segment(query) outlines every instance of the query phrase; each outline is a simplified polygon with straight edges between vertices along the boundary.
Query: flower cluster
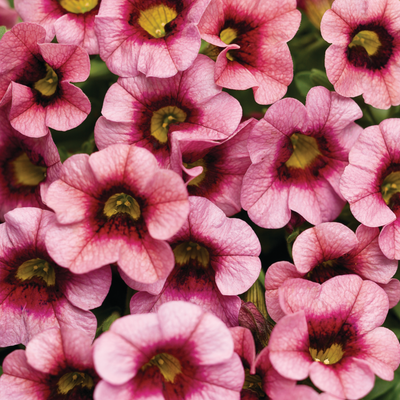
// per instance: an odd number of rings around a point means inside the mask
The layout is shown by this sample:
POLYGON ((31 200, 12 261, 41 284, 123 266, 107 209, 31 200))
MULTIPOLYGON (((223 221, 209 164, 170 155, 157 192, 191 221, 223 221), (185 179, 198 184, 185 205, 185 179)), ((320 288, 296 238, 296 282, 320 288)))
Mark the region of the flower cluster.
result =
POLYGON ((364 398, 374 387, 375 378, 391 382, 400 363, 399 324, 400 281, 397 270, 400 253, 400 107, 400 2, 396 0, 127 0, 15 0, 15 10, 2 0, 0 6, 0 53, 0 322, 1 398, 28 400, 189 400, 206 399, 339 400, 364 398), (326 73, 313 66, 313 57, 320 66, 325 61, 326 73))

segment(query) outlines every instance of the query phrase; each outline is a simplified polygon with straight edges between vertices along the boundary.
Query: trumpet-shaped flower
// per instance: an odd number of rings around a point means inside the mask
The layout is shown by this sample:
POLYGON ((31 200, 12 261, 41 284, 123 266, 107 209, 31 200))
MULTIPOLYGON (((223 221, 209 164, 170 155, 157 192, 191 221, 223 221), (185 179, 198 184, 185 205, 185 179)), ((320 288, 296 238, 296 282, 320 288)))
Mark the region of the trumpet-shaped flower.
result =
POLYGON ((354 216, 363 224, 370 227, 384 226, 379 237, 379 245, 387 258, 400 260, 400 196, 400 147, 399 143, 400 137, 400 119, 386 119, 377 126, 372 126, 365 129, 350 152, 349 159, 350 163, 346 168, 342 177, 340 186, 343 196, 350 202, 350 209, 354 216))
POLYGON ((235 354, 231 334, 222 321, 193 304, 182 302, 171 302, 160 307, 158 314, 130 315, 119 319, 112 324, 111 328, 97 339, 94 346, 94 360, 97 371, 103 380, 97 385, 94 396, 95 400, 122 399, 135 399, 139 400, 150 399, 186 400, 200 398, 238 400, 244 379, 244 372, 239 357, 235 354))
POLYGON ((160 1, 152 0, 103 0, 95 24, 95 31, 98 37, 101 57, 106 63, 111 72, 123 77, 134 77, 141 73, 149 77, 167 78, 176 75, 179 71, 183 71, 190 67, 197 56, 201 43, 200 36, 197 25, 210 0, 164 0, 160 1))
POLYGON ((25 350, 16 350, 6 357, 3 364, 3 374, 0 378, 0 389, 3 399, 23 399, 36 400, 51 399, 92 400, 95 386, 100 379, 94 369, 92 353, 92 338, 73 328, 62 328, 60 329, 50 329, 35 336, 28 344, 25 350))
POLYGON ((0 44, 0 106, 7 107, 8 117, 13 128, 27 136, 36 138, 47 135, 48 131, 47 127, 63 131, 71 129, 79 125, 87 116, 90 111, 90 102, 81 89, 68 82, 79 82, 84 81, 89 77, 90 65, 88 54, 78 46, 52 43, 45 43, 46 32, 44 28, 37 24, 29 23, 20 23, 4 34, 0 44))
POLYGON ((80 46, 90 54, 98 54, 99 50, 98 43, 94 28, 95 17, 98 13, 101 0, 15 0, 15 7, 22 19, 27 22, 37 23, 43 26, 47 31, 46 41, 51 41, 56 34, 58 43, 76 45, 80 46))
POLYGON ((269 343, 270 359, 273 367, 287 379, 302 380, 309 376, 314 385, 319 389, 339 398, 359 399, 367 394, 373 387, 375 374, 385 380, 393 380, 394 371, 400 364, 400 346, 398 340, 392 331, 379 326, 384 322, 388 311, 388 298, 384 291, 375 282, 365 281, 355 275, 335 276, 321 285, 301 279, 290 279, 280 288, 280 305, 287 315, 278 321, 271 334, 269 343))
POLYGON ((102 149, 114 143, 133 144, 145 148, 154 153, 161 167, 168 167, 170 163, 170 157, 173 147, 171 135, 179 133, 179 140, 195 141, 204 140, 223 140, 232 135, 239 124, 242 114, 240 103, 236 99, 224 92, 213 82, 214 63, 205 56, 199 55, 195 62, 187 71, 181 72, 170 79, 146 78, 142 75, 135 78, 121 78, 108 91, 105 98, 102 112, 104 116, 97 122, 95 130, 95 138, 98 148, 102 149))
POLYGON ((284 314, 279 304, 279 287, 287 280, 293 278, 301 278, 321 284, 335 276, 341 275, 356 274, 365 280, 370 280, 379 284, 386 292, 389 297, 389 306, 394 307, 400 299, 400 282, 396 279, 391 279, 397 270, 397 261, 387 259, 380 249, 378 243, 379 229, 360 225, 355 233, 342 224, 332 222, 321 224, 313 228, 308 229, 299 235, 293 245, 293 255, 294 265, 285 261, 275 263, 268 268, 265 281, 266 291, 266 302, 269 315, 277 322, 284 314))
POLYGON ((4 215, 5 213, 18 207, 26 207, 30 206, 34 207, 47 208, 42 202, 41 195, 45 193, 49 185, 58 178, 61 167, 59 154, 50 134, 40 138, 30 138, 23 135, 18 132, 11 127, 5 112, 0 109, 0 196, 1 200, 0 209, 0 220, 4 221, 4 215))
POLYGON ((230 326, 238 326, 238 317, 241 303, 237 295, 247 291, 257 278, 262 267, 258 256, 261 250, 259 242, 254 232, 244 221, 237 219, 229 219, 220 209, 205 198, 189 196, 190 208, 189 217, 179 232, 168 240, 173 250, 175 258, 175 267, 164 284, 160 292, 159 283, 154 286, 143 286, 142 291, 134 295, 131 300, 131 313, 141 313, 157 311, 162 304, 174 300, 184 300, 198 304, 206 311, 212 312, 230 326))
POLYGON ((63 165, 60 179, 56 181, 49 187, 45 200, 46 204, 56 212, 57 219, 47 232, 46 243, 49 253, 61 265, 76 273, 84 273, 112 263, 117 263, 122 271, 135 281, 147 284, 166 279, 174 264, 173 252, 165 240, 174 235, 181 227, 185 221, 189 210, 188 195, 182 179, 173 171, 161 170, 157 165, 156 159, 147 150, 131 145, 115 145, 90 155, 79 154, 69 158, 63 165))
POLYGON ((2 327, 0 337, 0 347, 10 346, 21 343, 25 344, 34 336, 40 332, 53 327, 60 328, 68 326, 94 337, 97 324, 95 316, 87 310, 100 306, 108 292, 111 282, 111 272, 109 267, 101 270, 77 276, 73 274, 68 270, 57 265, 49 255, 44 243, 44 237, 53 218, 54 214, 49 211, 33 208, 20 208, 5 214, 6 223, 1 225, 0 234, 1 245, 0 258, 0 322, 2 327))
POLYGON ((270 229, 281 228, 290 221, 292 209, 313 225, 333 220, 338 216, 345 203, 339 189, 340 178, 348 162, 348 153, 362 130, 353 120, 362 117, 362 112, 354 101, 340 96, 322 87, 315 87, 308 92, 305 106, 295 99, 283 99, 270 107, 262 120, 260 120, 249 135, 248 147, 252 164, 244 176, 241 197, 242 207, 247 210, 250 218, 259 226, 270 229))
POLYGON ((270 104, 282 98, 293 78, 293 65, 290 53, 286 42, 292 39, 299 27, 301 16, 297 9, 295 0, 272 0, 268 1, 260 0, 247 2, 240 0, 212 0, 206 10, 199 24, 199 28, 202 39, 210 43, 206 53, 216 60, 215 71, 215 80, 218 85, 232 89, 241 90, 253 88, 255 100, 261 104, 270 104))
POLYGON ((333 44, 326 50, 325 63, 327 75, 337 92, 341 95, 349 97, 355 97, 362 94, 366 103, 378 108, 388 109, 392 105, 400 105, 400 3, 396 0, 336 0, 333 4, 331 9, 325 13, 321 23, 321 34, 326 41, 333 44))

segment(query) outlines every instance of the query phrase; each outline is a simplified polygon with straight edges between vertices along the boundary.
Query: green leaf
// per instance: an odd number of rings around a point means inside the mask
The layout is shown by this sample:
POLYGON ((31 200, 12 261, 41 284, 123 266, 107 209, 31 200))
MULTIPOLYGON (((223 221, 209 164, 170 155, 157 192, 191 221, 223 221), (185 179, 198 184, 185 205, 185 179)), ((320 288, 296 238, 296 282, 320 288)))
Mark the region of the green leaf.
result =
POLYGON ((309 90, 313 87, 313 83, 311 80, 311 71, 304 71, 296 74, 294 80, 296 86, 302 96, 306 97, 307 94, 309 90))
POLYGON ((374 388, 372 390, 368 395, 363 398, 365 400, 371 400, 376 399, 389 391, 396 383, 394 380, 389 382, 376 377, 374 388))
POLYGON ((0 26, 0 40, 6 32, 7 30, 5 26, 0 26))

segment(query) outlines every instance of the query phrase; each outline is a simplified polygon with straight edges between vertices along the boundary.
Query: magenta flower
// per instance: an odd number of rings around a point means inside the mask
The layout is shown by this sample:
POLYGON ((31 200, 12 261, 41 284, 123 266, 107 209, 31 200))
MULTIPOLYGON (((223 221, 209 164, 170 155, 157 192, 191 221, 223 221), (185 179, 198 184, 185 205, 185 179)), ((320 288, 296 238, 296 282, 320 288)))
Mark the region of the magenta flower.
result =
POLYGON ((344 197, 349 201, 351 212, 362 224, 372 227, 384 226, 379 237, 379 245, 387 258, 400 260, 400 237, 399 233, 400 219, 400 196, 400 121, 396 119, 386 119, 377 126, 372 126, 365 129, 352 149, 349 158, 350 163, 344 172, 340 187, 344 197))
POLYGON ((17 23, 18 15, 15 10, 11 8, 9 3, 8 0, 0 0, 0 26, 6 26, 6 28, 10 29, 17 23))
POLYGON ((224 211, 227 216, 231 216, 241 211, 240 197, 243 177, 251 163, 247 147, 247 142, 250 131, 254 127, 256 120, 252 118, 240 124, 235 133, 221 143, 209 141, 176 140, 176 147, 178 151, 171 151, 171 169, 182 175, 187 185, 189 195, 206 197, 224 211))
POLYGON ((40 332, 49 328, 72 327, 94 337, 97 325, 95 316, 89 310, 100 306, 107 294, 111 283, 111 272, 108 268, 78 276, 73 274, 68 270, 57 265, 49 255, 44 244, 44 237, 54 216, 51 212, 35 208, 20 208, 5 214, 6 223, 1 225, 0 234, 0 294, 0 323, 2 327, 0 338, 0 347, 10 346, 21 343, 25 344, 34 336, 40 332))
POLYGON ((281 228, 290 221, 292 209, 313 225, 334 220, 340 213, 345 203, 339 189, 339 181, 344 169, 348 163, 348 152, 362 130, 354 121, 362 116, 362 112, 354 101, 342 97, 322 87, 314 87, 308 93, 305 106, 296 100, 289 98, 281 100, 270 107, 262 120, 258 122, 249 136, 248 147, 252 163, 244 177, 241 198, 242 207, 247 210, 250 218, 259 226, 270 229, 281 228))
POLYGON ((50 42, 56 34, 58 43, 80 46, 90 54, 99 54, 98 44, 94 29, 95 17, 98 13, 101 0, 14 0, 16 9, 23 20, 27 22, 38 23, 47 30, 46 41, 50 42))
POLYGON ((159 399, 180 400, 200 398, 238 400, 244 379, 244 372, 239 358, 235 353, 232 338, 226 326, 216 317, 203 311, 196 305, 183 302, 172 302, 161 306, 157 314, 131 315, 119 319, 112 324, 110 331, 105 332, 96 340, 94 348, 94 360, 97 371, 103 380, 97 385, 94 396, 95 400, 112 399, 159 399))
POLYGON ((343 96, 354 97, 362 94, 366 103, 378 108, 388 109, 392 105, 400 105, 400 35, 400 3, 396 0, 338 0, 333 3, 332 8, 325 13, 321 23, 321 32, 324 39, 332 44, 328 49, 325 56, 325 64, 327 75, 337 92, 343 96))
POLYGON ((285 315, 279 304, 279 289, 286 280, 293 278, 301 278, 321 284, 334 276, 352 274, 357 274, 363 279, 371 280, 379 284, 386 292, 389 297, 389 308, 394 307, 400 299, 400 282, 396 279, 391 279, 397 270, 397 261, 387 259, 380 250, 378 242, 379 229, 360 225, 355 233, 342 224, 332 222, 318 225, 301 233, 293 244, 293 255, 294 265, 285 261, 274 263, 268 268, 265 281, 266 294, 266 302, 269 316, 277 321, 285 315))
POLYGON ((98 148, 102 149, 114 143, 133 144, 145 148, 154 153, 161 167, 168 167, 170 163, 170 155, 173 150, 171 135, 178 132, 181 140, 195 141, 204 140, 224 140, 234 133, 240 122, 242 111, 240 104, 236 99, 224 92, 215 84, 213 79, 214 63, 205 56, 200 55, 188 70, 168 79, 146 78, 142 75, 135 78, 121 78, 108 91, 105 98, 102 113, 106 118, 102 117, 98 120, 95 130, 95 138, 98 148))
POLYGON ((293 65, 290 53, 286 42, 292 39, 297 31, 300 24, 301 14, 296 8, 296 0, 245 2, 241 0, 212 0, 206 10, 198 26, 202 38, 211 44, 205 52, 216 60, 215 71, 215 82, 222 87, 239 90, 253 88, 255 100, 261 104, 270 104, 282 98, 293 78, 293 65))
POLYGON ((2 200, 0 204, 0 220, 4 222, 4 214, 14 208, 30 206, 48 209, 43 203, 40 194, 44 194, 51 183, 58 178, 61 167, 59 154, 50 134, 40 138, 29 138, 19 133, 11 127, 4 111, 0 109, 0 197, 2 200))
POLYGON ((27 399, 32 400, 59 399, 92 400, 94 388, 100 379, 94 369, 92 354, 92 338, 80 331, 72 328, 62 328, 60 329, 50 329, 35 336, 28 344, 25 350, 16 350, 6 357, 3 364, 3 373, 0 379, 0 390, 4 399, 27 399))
POLYGON ((46 244, 51 255, 59 264, 79 274, 94 270, 108 264, 117 263, 122 271, 134 281, 149 284, 165 279, 174 266, 173 252, 165 241, 177 232, 185 221, 189 210, 188 195, 182 179, 173 171, 159 169, 155 158, 146 150, 135 146, 115 145, 90 155, 79 154, 70 158, 64 163, 61 178, 52 184, 47 192, 45 203, 56 212, 57 219, 47 231, 46 244))
POLYGON ((366 395, 373 387, 375 374, 385 380, 393 380, 394 371, 400 364, 400 345, 394 333, 388 329, 379 327, 385 320, 388 310, 388 298, 384 291, 374 282, 366 281, 355 275, 334 277, 321 285, 301 279, 288 280, 280 289, 281 308, 287 315, 279 321, 272 331, 269 343, 270 359, 273 367, 287 379, 302 380, 309 376, 314 385, 319 389, 340 398, 358 399, 366 395))
POLYGON ((160 282, 150 286, 144 286, 141 290, 147 291, 135 294, 130 301, 131 313, 144 313, 158 310, 163 303, 173 300, 184 300, 199 304, 204 310, 215 314, 229 326, 238 326, 238 316, 241 304, 240 300, 236 295, 243 293, 250 288, 260 274, 261 263, 258 257, 261 250, 258 238, 247 223, 238 219, 229 219, 220 209, 205 198, 189 196, 190 210, 188 219, 179 232, 168 240, 174 252, 175 258, 175 267, 162 287, 160 282))
POLYGON ((49 43, 45 43, 46 30, 39 25, 30 23, 20 23, 4 34, 0 44, 0 100, 0 106, 8 105, 8 117, 13 128, 27 136, 36 138, 47 135, 49 127, 57 130, 66 131, 79 125, 87 116, 90 111, 90 102, 80 89, 68 82, 79 82, 84 81, 89 77, 90 65, 88 54, 78 46, 49 43))
POLYGON ((197 56, 201 44, 201 40, 197 25, 210 0, 182 0, 178 1, 170 0, 157 1, 153 0, 102 0, 99 14, 96 18, 95 31, 98 37, 101 57, 106 63, 111 72, 124 77, 133 77, 142 73, 148 77, 169 78, 187 69, 191 66, 197 56))

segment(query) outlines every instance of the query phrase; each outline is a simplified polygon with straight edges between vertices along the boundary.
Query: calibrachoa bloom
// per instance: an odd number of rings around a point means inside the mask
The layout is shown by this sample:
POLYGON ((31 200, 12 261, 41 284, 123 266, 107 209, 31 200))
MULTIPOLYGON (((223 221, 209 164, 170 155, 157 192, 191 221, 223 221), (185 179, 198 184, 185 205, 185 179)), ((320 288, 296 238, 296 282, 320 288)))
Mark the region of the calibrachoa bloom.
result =
POLYGON ((58 43, 62 43, 80 46, 90 54, 99 54, 97 38, 94 31, 94 27, 95 17, 98 12, 101 0, 14 0, 16 9, 23 20, 27 22, 39 23, 47 30, 46 41, 51 41, 56 34, 58 43))
POLYGON ((290 221, 292 210, 297 212, 309 222, 315 225, 324 222, 331 221, 339 215, 345 203, 339 189, 340 178, 348 162, 348 152, 363 129, 353 122, 362 116, 362 112, 354 101, 340 96, 322 87, 314 87, 308 93, 305 107, 297 100, 289 98, 277 102, 268 109, 263 119, 258 122, 249 136, 248 147, 252 164, 244 176, 241 197, 242 207, 247 210, 250 218, 259 226, 270 229, 281 228, 290 221))
POLYGON ((92 338, 73 328, 62 328, 60 329, 50 329, 35 336, 28 344, 25 350, 16 350, 6 357, 3 364, 3 373, 0 379, 0 392, 4 400, 20 399, 39 400, 49 399, 60 400, 92 400, 94 388, 100 379, 94 369, 92 354, 92 338))
POLYGON ((2 327, 0 335, 0 347, 8 346, 21 343, 25 344, 36 334, 49 328, 70 326, 77 330, 84 331, 87 335, 94 337, 97 323, 95 316, 87 310, 100 306, 107 294, 111 283, 111 273, 109 267, 93 272, 82 275, 74 275, 68 270, 57 265, 49 255, 44 244, 44 237, 50 223, 54 216, 52 212, 34 208, 21 208, 11 211, 4 216, 7 223, 0 225, 0 294, 0 323, 2 327))
POLYGON ((45 199, 46 204, 56 212, 57 218, 47 231, 46 242, 49 252, 58 263, 76 273, 83 273, 94 270, 110 263, 117 263, 121 270, 134 281, 149 284, 166 278, 174 265, 173 251, 165 241, 178 231, 187 218, 189 207, 187 191, 181 178, 173 171, 159 169, 156 159, 147 150, 131 145, 114 145, 91 155, 79 154, 71 157, 64 163, 60 178, 50 186, 45 199))
POLYGON ((102 0, 99 13, 96 19, 95 30, 98 37, 101 57, 106 63, 111 72, 123 77, 133 77, 142 73, 149 77, 167 78, 187 69, 194 61, 200 48, 201 40, 197 25, 210 0, 164 0, 160 1, 152 0, 102 0))
POLYGON ((259 275, 261 267, 261 263, 258 257, 261 250, 258 238, 247 223, 238 219, 229 219, 220 209, 205 198, 189 196, 190 210, 188 219, 178 233, 168 240, 173 250, 175 257, 175 267, 166 281, 160 292, 160 282, 142 289, 152 293, 160 293, 155 295, 144 292, 136 293, 131 300, 131 313, 143 313, 158 310, 163 303, 173 300, 186 300, 200 305, 204 310, 212 312, 230 326, 238 326, 238 318, 241 302, 237 295, 242 293, 249 289, 259 275))
POLYGON ((13 128, 27 136, 34 137, 41 137, 48 134, 48 127, 63 131, 76 127, 85 119, 90 111, 90 101, 79 88, 68 82, 79 82, 84 81, 89 77, 90 65, 88 54, 78 46, 49 43, 45 43, 46 30, 39 25, 30 23, 20 23, 4 34, 0 42, 0 105, 8 108, 8 117, 13 128))
POLYGON ((341 398, 358 399, 366 395, 373 387, 375 374, 385 380, 392 380, 394 376, 393 372, 400 364, 400 346, 398 340, 392 331, 379 326, 384 322, 388 311, 388 298, 384 291, 375 282, 365 281, 355 275, 334 277, 321 285, 301 279, 291 279, 280 288, 280 306, 287 315, 278 321, 271 334, 269 343, 270 359, 273 366, 277 371, 288 379, 303 380, 309 376, 314 385, 321 390, 341 398))
POLYGON ((301 16, 300 12, 296 9, 296 0, 245 1, 241 0, 212 0, 206 10, 199 24, 199 28, 202 39, 211 44, 205 53, 216 59, 215 72, 215 80, 217 84, 223 87, 240 90, 253 88, 255 100, 261 104, 270 104, 282 98, 293 78, 293 65, 290 53, 286 42, 292 39, 299 27, 301 16))
POLYGON ((379 245, 386 257, 399 260, 400 256, 400 150, 400 119, 386 119, 377 126, 371 126, 365 129, 351 150, 349 158, 350 164, 346 168, 342 177, 340 186, 343 196, 349 201, 352 214, 364 225, 372 227, 384 226, 379 237, 379 245))
POLYGON ((187 184, 188 193, 192 196, 202 196, 207 198, 224 211, 227 216, 231 216, 241 211, 240 196, 243 177, 251 163, 247 147, 247 142, 250 131, 254 127, 256 120, 252 118, 241 124, 233 135, 221 143, 213 141, 195 141, 180 139, 176 140, 178 151, 171 152, 171 169, 181 174, 187 184))
POLYGON ((17 14, 15 10, 11 8, 8 2, 8 0, 0 0, 0 26, 6 26, 6 28, 11 29, 17 22, 18 15, 17 14))
POLYGON ((0 109, 0 220, 4 221, 4 214, 14 208, 28 206, 46 208, 41 199, 41 193, 44 194, 51 183, 58 178, 61 167, 59 154, 50 134, 40 138, 30 138, 23 135, 12 128, 4 111, 0 109))
POLYGON ((240 359, 235 353, 232 338, 228 329, 217 317, 203 311, 196 305, 183 302, 171 302, 160 307, 158 314, 131 315, 119 319, 112 324, 110 331, 104 333, 96 340, 94 348, 94 360, 97 371, 103 380, 96 387, 94 396, 95 400, 122 399, 127 400, 158 399, 179 400, 204 398, 213 399, 239 400, 244 378, 244 374, 240 359))
POLYGON ((204 55, 199 55, 195 62, 188 70, 168 79, 147 78, 142 75, 135 78, 121 78, 109 90, 106 95, 102 111, 104 117, 100 118, 95 127, 95 138, 98 148, 102 149, 112 144, 119 143, 130 144, 134 143, 138 146, 146 148, 154 154, 162 167, 168 167, 170 163, 170 153, 174 150, 171 138, 172 134, 179 132, 179 138, 191 141, 202 140, 224 140, 234 133, 240 122, 242 115, 242 110, 239 102, 214 83, 213 77, 214 63, 204 55))
POLYGON ((332 44, 326 52, 325 60, 326 72, 329 79, 338 93, 344 96, 355 97, 362 94, 366 103, 378 108, 388 109, 392 105, 400 105, 400 2, 396 0, 336 0, 333 4, 331 9, 325 13, 321 23, 321 34, 326 41, 332 44))
POLYGON ((375 281, 386 291, 389 297, 389 306, 394 307, 400 299, 400 282, 396 279, 391 279, 397 270, 397 261, 387 259, 379 248, 378 240, 379 228, 370 228, 360 225, 355 233, 342 224, 332 222, 318 225, 301 233, 294 243, 292 251, 293 255, 294 265, 285 261, 275 263, 268 268, 265 281, 266 301, 269 315, 276 321, 285 315, 279 305, 278 288, 287 280, 293 278, 303 278, 320 284, 337 275, 358 274, 361 278, 375 281))

